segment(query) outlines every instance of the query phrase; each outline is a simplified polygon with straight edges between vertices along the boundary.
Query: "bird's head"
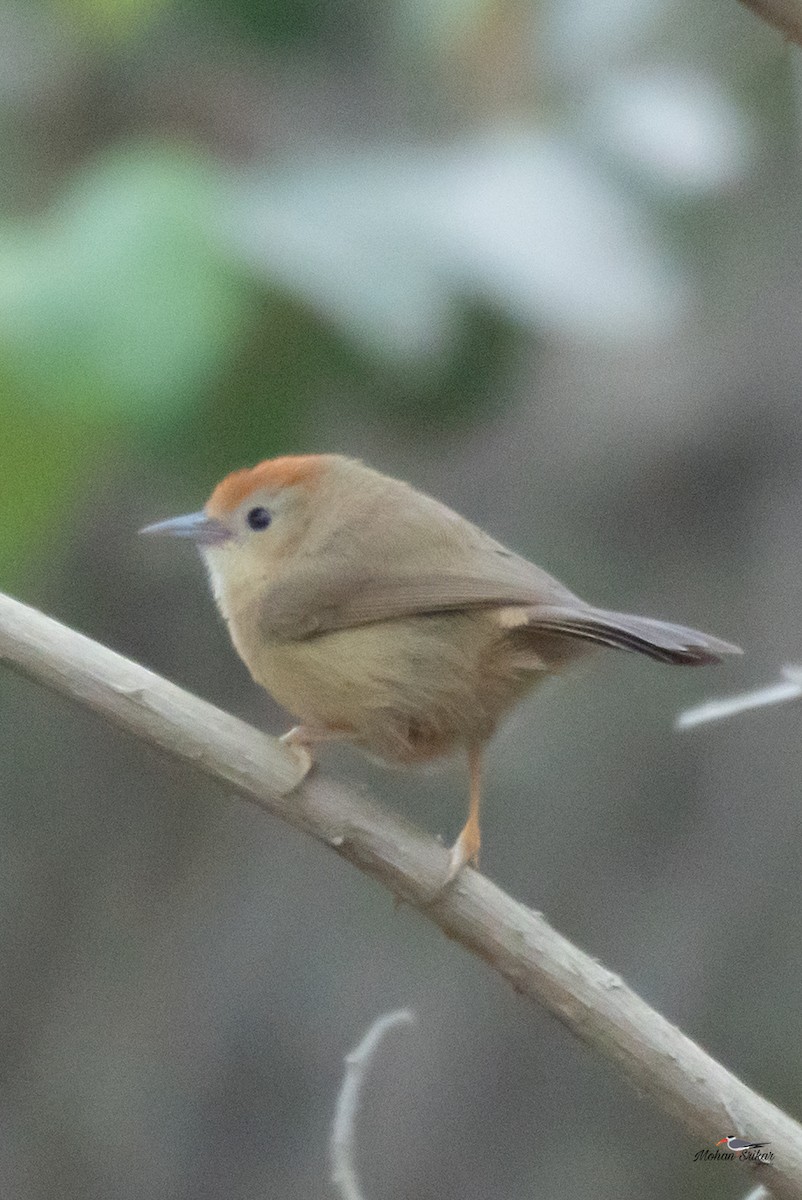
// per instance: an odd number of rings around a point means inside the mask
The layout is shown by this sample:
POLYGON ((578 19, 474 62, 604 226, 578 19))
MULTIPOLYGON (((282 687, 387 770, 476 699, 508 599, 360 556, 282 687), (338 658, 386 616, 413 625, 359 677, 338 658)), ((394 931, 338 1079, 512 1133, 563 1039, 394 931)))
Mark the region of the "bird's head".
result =
POLYGON ((721 1138, 716 1144, 717 1147, 723 1144, 728 1143, 730 1139, 736 1135, 728 1135, 721 1138))
POLYGON ((223 593, 247 593, 272 577, 301 541, 312 520, 321 486, 337 460, 335 455, 282 456, 229 474, 217 485, 202 511, 148 525, 141 533, 192 539, 202 552, 210 572, 215 593, 219 599, 223 593))

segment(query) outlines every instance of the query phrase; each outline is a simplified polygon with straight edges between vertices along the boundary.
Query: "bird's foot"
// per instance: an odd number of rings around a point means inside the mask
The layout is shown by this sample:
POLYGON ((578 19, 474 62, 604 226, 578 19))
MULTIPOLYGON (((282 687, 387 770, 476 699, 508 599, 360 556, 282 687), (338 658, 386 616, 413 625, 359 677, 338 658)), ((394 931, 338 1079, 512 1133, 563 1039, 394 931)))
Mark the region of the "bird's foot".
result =
POLYGON ((292 728, 279 739, 292 753, 303 773, 301 778, 305 778, 313 766, 313 760, 310 748, 315 742, 314 736, 309 735, 314 733, 302 724, 292 728))
POLYGON ((280 741, 287 745, 294 746, 310 746, 313 741, 313 730, 309 727, 300 724, 293 727, 284 734, 280 736, 280 741))
POLYGON ((279 739, 291 749, 298 760, 305 767, 304 776, 311 768, 313 761, 311 751, 314 747, 322 743, 349 739, 347 730, 320 725, 300 723, 292 728, 279 739))
POLYGON ((478 825, 469 822, 463 829, 449 852, 449 861, 444 886, 450 885, 466 864, 478 868, 481 839, 478 825))

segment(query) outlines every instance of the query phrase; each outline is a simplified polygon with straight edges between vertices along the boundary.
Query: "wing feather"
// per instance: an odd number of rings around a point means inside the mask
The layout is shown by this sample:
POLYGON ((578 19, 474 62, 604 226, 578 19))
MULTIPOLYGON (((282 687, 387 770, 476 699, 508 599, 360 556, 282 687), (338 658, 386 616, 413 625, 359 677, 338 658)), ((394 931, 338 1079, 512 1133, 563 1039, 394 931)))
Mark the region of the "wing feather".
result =
POLYGON ((739 647, 692 628, 648 618, 603 610, 580 604, 579 607, 561 607, 537 606, 527 611, 518 609, 502 614, 502 623, 507 627, 531 632, 534 639, 539 634, 558 634, 571 638, 576 638, 615 648, 638 652, 656 660, 672 664, 699 665, 719 662, 723 656, 742 653, 739 647))
MULTIPOLYGON (((514 605, 527 607, 537 603, 543 585, 524 579, 471 575, 445 570, 413 575, 387 572, 343 576, 317 565, 300 576, 297 572, 287 581, 278 580, 269 590, 264 602, 264 627, 275 636, 298 639, 374 622, 442 612, 514 605)), ((562 588, 553 598, 571 596, 562 588)), ((554 580, 555 590, 561 587, 554 580)))

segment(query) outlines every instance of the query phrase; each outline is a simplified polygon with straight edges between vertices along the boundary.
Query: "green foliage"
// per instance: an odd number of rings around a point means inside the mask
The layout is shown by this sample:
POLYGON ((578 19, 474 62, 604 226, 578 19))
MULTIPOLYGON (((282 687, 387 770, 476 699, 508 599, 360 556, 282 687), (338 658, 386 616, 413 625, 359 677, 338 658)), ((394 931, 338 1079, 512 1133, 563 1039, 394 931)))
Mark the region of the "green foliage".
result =
POLYGON ((218 175, 204 159, 169 145, 140 145, 100 157, 72 184, 48 216, 25 228, 6 223, 0 229, 0 401, 3 523, 0 538, 0 562, 14 566, 24 551, 36 547, 51 525, 45 518, 56 503, 61 513, 92 473, 89 461, 111 435, 155 432, 180 419, 187 419, 201 389, 211 389, 242 336, 251 308, 252 284, 231 264, 218 239, 222 190, 218 175))
POLYGON ((126 38, 136 33, 155 16, 172 5, 173 0, 56 0, 57 7, 62 8, 75 27, 95 41, 115 41, 126 38))
POLYGON ((233 26, 243 35, 258 38, 277 45, 307 44, 327 41, 334 35, 353 30, 358 18, 357 6, 344 0, 334 3, 330 0, 219 0, 195 0, 194 7, 207 14, 211 11, 233 26))
POLYGON ((31 554, 45 544, 55 549, 63 540, 63 524, 103 448, 96 432, 72 412, 47 412, 33 409, 25 410, 10 402, 14 395, 0 374, 0 511, 0 564, 6 585, 13 583, 31 554))
POLYGON ((198 387, 219 369, 240 334, 246 317, 249 287, 229 264, 218 242, 220 188, 211 166, 183 151, 167 147, 142 146, 106 155, 83 174, 44 221, 26 229, 0 229, 0 356, 8 389, 28 407, 70 412, 84 419, 153 423, 190 405, 198 387))

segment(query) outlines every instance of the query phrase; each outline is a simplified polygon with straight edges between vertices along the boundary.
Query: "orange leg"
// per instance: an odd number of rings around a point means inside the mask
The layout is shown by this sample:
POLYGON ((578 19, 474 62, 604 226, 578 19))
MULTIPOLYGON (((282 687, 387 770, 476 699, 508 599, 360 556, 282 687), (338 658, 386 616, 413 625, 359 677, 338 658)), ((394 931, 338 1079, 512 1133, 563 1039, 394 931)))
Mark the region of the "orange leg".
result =
POLYGON ((469 796, 469 811, 467 820, 450 852, 450 860, 445 883, 450 883, 467 863, 478 867, 479 853, 481 841, 479 816, 481 792, 481 749, 472 746, 468 752, 469 775, 470 779, 469 796))

